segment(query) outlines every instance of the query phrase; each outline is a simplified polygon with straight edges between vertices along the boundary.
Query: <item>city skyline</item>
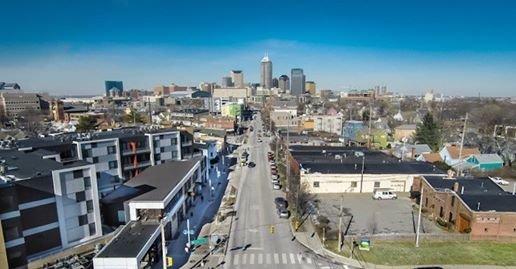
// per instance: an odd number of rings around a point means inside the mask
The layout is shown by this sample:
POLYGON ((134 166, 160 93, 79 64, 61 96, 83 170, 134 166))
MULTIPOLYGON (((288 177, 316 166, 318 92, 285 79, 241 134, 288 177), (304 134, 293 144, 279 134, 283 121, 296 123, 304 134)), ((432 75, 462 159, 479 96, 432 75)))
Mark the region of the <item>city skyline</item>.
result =
POLYGON ((128 88, 149 89, 156 85, 173 83, 194 86, 203 81, 214 82, 234 68, 246 73, 246 82, 260 82, 259 61, 266 50, 274 62, 274 77, 290 73, 291 68, 299 67, 304 69, 308 80, 315 81, 319 89, 339 90, 352 88, 367 89, 377 85, 386 85, 393 91, 408 94, 421 94, 430 89, 450 95, 485 96, 512 96, 516 90, 516 40, 514 12, 516 4, 499 1, 486 4, 457 1, 452 4, 442 1, 435 1, 430 4, 404 3, 401 8, 378 1, 367 3, 302 2, 294 6, 292 1, 283 1, 282 6, 266 0, 260 3, 206 3, 201 9, 190 3, 173 2, 134 3, 127 1, 94 1, 76 6, 60 1, 45 4, 29 1, 30 5, 6 2, 6 22, 0 29, 8 38, 0 41, 0 58, 11 64, 0 66, 1 80, 6 81, 17 81, 26 89, 34 91, 47 91, 54 94, 102 94, 104 80, 122 80, 128 88), (309 11, 313 20, 292 21, 293 14, 309 11), (22 22, 16 18, 20 13, 30 17, 34 20, 22 22), (132 19, 138 14, 154 14, 142 20, 132 19), (224 31, 235 24, 239 26, 237 30, 228 34, 224 31), (249 12, 266 14, 264 18, 248 16, 249 12), (168 10, 173 10, 177 20, 169 20, 168 10), (185 15, 195 8, 196 12, 194 20, 185 15), (269 16, 277 19, 266 21, 269 16))

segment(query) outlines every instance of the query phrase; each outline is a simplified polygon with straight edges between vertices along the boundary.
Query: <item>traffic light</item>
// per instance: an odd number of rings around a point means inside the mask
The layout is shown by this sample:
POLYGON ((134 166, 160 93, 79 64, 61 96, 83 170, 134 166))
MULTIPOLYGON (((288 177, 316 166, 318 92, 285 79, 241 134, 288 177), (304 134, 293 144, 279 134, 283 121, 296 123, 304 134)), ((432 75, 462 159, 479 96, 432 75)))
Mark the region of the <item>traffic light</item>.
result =
POLYGON ((172 267, 173 265, 173 258, 171 257, 166 257, 166 266, 168 267, 172 267))
POLYGON ((275 230, 275 229, 274 225, 271 225, 270 228, 270 233, 273 234, 274 234, 275 230))

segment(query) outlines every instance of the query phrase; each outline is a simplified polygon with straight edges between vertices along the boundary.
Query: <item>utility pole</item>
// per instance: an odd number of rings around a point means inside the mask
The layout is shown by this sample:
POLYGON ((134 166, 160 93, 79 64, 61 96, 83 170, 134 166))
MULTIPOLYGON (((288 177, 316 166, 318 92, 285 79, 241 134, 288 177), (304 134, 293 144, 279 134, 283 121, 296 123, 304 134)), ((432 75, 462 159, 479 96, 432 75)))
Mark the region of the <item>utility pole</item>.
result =
POLYGON ((459 163, 458 176, 461 176, 462 170, 462 164, 461 164, 463 148, 465 135, 466 131, 466 127, 468 118, 468 114, 466 111, 466 114, 463 129, 461 140, 461 142, 459 152, 459 163))
POLYGON ((338 247, 339 251, 342 251, 342 224, 343 206, 343 199, 341 196, 340 205, 340 210, 339 221, 339 225, 338 230, 339 228, 338 241, 338 247))
POLYGON ((360 188, 360 193, 362 193, 363 189, 363 181, 364 177, 365 161, 365 153, 361 153, 363 154, 362 159, 361 175, 360 188))
POLYGON ((418 217, 418 221, 416 233, 416 238, 415 247, 419 247, 419 240, 420 232, 421 220, 423 201, 423 196, 424 190, 423 186, 422 181, 420 183, 421 187, 419 207, 418 217))
POLYGON ((368 147, 370 150, 371 146, 371 137, 372 121, 372 104, 370 101, 369 106, 369 120, 368 137, 368 147))
POLYGON ((163 221, 164 219, 163 217, 160 221, 161 238, 162 256, 162 268, 165 269, 167 268, 166 261, 167 263, 166 254, 166 250, 165 237, 163 221))

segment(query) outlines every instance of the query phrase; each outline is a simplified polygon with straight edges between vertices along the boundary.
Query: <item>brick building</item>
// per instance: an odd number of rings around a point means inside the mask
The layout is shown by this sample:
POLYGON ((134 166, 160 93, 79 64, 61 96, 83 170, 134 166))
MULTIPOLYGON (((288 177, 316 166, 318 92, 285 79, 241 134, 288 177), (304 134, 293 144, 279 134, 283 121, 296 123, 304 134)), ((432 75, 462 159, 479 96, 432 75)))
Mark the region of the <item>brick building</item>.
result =
POLYGON ((507 240, 512 241, 516 240, 516 195, 506 192, 489 178, 450 178, 438 176, 423 176, 415 178, 412 188, 414 197, 419 197, 421 192, 421 188, 423 188, 422 205, 426 212, 437 221, 448 226, 455 231, 465 233, 470 233, 472 240, 507 240))

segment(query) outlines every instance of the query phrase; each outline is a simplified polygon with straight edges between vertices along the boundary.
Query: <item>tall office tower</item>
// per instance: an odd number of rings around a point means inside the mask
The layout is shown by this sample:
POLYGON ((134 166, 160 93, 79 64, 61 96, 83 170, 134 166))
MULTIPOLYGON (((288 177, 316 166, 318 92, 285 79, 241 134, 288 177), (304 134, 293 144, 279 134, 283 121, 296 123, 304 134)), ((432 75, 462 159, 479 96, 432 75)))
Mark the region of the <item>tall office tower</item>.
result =
POLYGON ((233 83, 231 77, 224 76, 226 77, 222 77, 221 86, 222 88, 226 88, 233 87, 233 83))
POLYGON ((273 78, 272 83, 272 87, 274 88, 278 88, 279 83, 278 78, 273 78))
POLYGON ((272 87, 272 63, 269 58, 267 54, 262 58, 261 63, 261 84, 262 88, 267 89, 273 88, 272 87))
POLYGON ((240 70, 232 70, 230 74, 230 75, 232 79, 233 86, 236 88, 243 88, 245 87, 244 82, 244 75, 242 71, 240 70))
POLYGON ((105 90, 106 96, 110 96, 110 92, 114 87, 119 94, 120 96, 123 91, 123 82, 121 81, 105 81, 105 90))
POLYGON ((289 90, 290 90, 290 84, 289 77, 286 75, 281 75, 278 80, 278 87, 283 91, 281 92, 285 92, 289 90))
POLYGON ((313 81, 306 81, 305 86, 305 88, 306 92, 312 95, 315 95, 316 91, 316 83, 313 81))
POLYGON ((199 88, 203 91, 210 92, 210 94, 213 90, 214 86, 215 83, 202 82, 199 84, 199 88))
POLYGON ((291 95, 299 96, 305 92, 305 76, 303 73, 303 69, 299 68, 295 68, 291 70, 291 95))

